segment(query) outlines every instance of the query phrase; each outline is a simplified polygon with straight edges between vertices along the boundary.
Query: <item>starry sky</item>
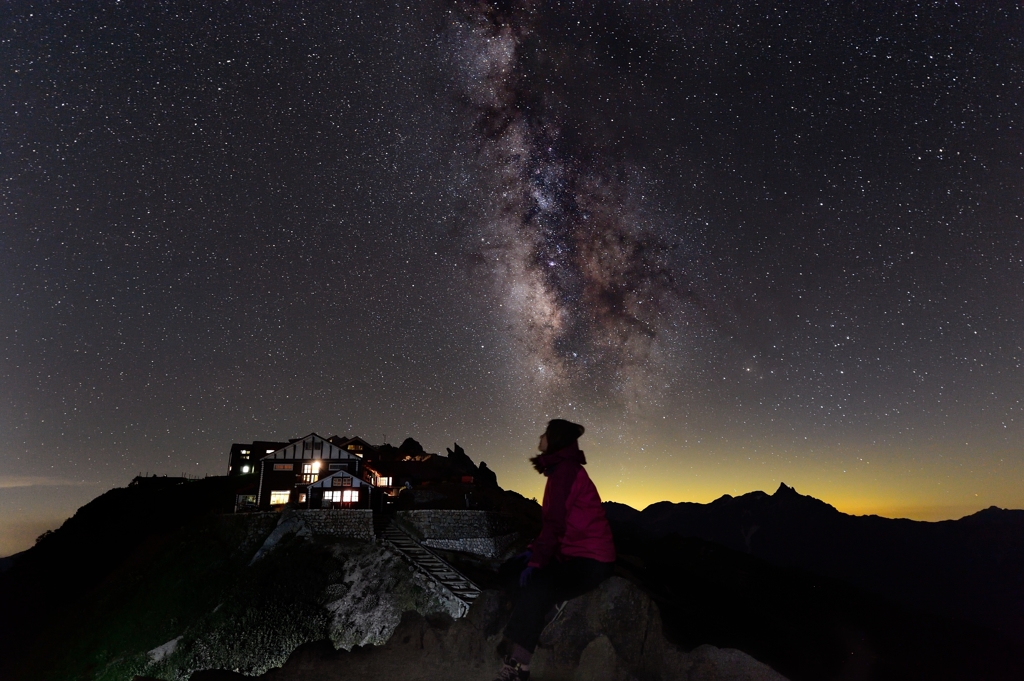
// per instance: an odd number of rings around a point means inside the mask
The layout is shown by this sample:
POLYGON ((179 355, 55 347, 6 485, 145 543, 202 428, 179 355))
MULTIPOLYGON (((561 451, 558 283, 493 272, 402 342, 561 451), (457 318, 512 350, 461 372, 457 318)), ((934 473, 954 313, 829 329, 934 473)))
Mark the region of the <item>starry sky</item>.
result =
POLYGON ((457 442, 497 471, 500 484, 539 498, 544 481, 525 464, 547 419, 562 416, 588 426, 581 444, 603 497, 641 507, 661 499, 701 501, 789 484, 849 512, 931 519, 959 517, 991 505, 1024 508, 1024 243, 1024 9, 1011 2, 651 1, 199 2, 5 2, 0 16, 0 556, 23 549, 86 501, 139 473, 223 475, 231 442, 338 434, 397 444, 410 435, 434 452, 457 442))

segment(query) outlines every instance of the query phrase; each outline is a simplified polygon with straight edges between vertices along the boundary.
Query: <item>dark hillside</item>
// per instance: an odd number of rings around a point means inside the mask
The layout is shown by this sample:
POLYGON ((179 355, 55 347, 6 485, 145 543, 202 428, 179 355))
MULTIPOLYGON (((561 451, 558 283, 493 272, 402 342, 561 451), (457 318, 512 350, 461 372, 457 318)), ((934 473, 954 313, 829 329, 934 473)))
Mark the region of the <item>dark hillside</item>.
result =
POLYGON ((847 582, 914 608, 970 621, 979 626, 993 628, 1024 645, 1024 511, 991 508, 956 521, 928 522, 842 514, 832 506, 782 485, 774 495, 754 492, 737 497, 725 496, 708 504, 660 502, 640 511, 618 504, 605 504, 609 519, 619 533, 653 540, 674 534, 706 540, 784 566, 792 566, 847 582))
POLYGON ((144 564, 179 530, 206 516, 232 511, 234 490, 251 482, 251 475, 233 478, 219 477, 188 481, 170 478, 145 478, 128 487, 110 490, 81 508, 57 530, 47 535, 31 549, 18 555, 18 559, 0 577, 0 678, 11 678, 12 670, 24 652, 32 648, 33 642, 74 614, 80 602, 99 586, 130 570, 132 565, 144 564))
POLYGON ((821 681, 831 679, 874 681, 1011 680, 1024 678, 1024 650, 990 630, 916 611, 837 580, 810 574, 804 570, 774 566, 759 558, 698 539, 672 535, 654 540, 619 532, 615 538, 620 551, 619 566, 624 575, 646 588, 661 610, 667 637, 686 650, 705 643, 720 647, 740 649, 773 667, 792 681, 821 681))

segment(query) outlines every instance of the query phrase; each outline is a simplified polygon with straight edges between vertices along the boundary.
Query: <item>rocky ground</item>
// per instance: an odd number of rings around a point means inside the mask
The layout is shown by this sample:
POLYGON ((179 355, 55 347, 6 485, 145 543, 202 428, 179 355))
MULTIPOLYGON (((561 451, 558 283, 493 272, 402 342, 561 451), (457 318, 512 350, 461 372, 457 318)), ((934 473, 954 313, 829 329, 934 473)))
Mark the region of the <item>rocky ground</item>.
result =
POLYGON ((188 679, 196 670, 229 669, 252 676, 282 665, 299 646, 322 640, 341 650, 385 644, 408 611, 424 616, 449 618, 465 613, 465 605, 440 585, 416 569, 387 544, 314 536, 298 518, 283 515, 211 516, 140 552, 51 624, 13 672, 0 674, 0 678, 47 680, 127 681, 138 675, 167 681, 188 679))
MULTIPOLYGON (((541 681, 785 681, 781 675, 741 651, 705 645, 686 653, 664 639, 658 608, 635 584, 614 576, 596 590, 570 602, 546 628, 534 658, 531 678, 541 681)), ((467 617, 459 620, 407 612, 389 640, 382 646, 339 651, 327 641, 300 647, 281 668, 257 677, 262 681, 351 681, 356 679, 391 678, 406 681, 493 681, 500 664, 503 643, 500 633, 509 611, 509 602, 498 591, 486 591, 474 604, 467 617)), ((239 681, 245 677, 234 672, 210 670, 194 674, 190 681, 239 681)))
POLYGON ((298 518, 285 515, 257 549, 251 561, 238 575, 238 588, 230 589, 210 612, 182 625, 176 637, 150 650, 124 656, 110 671, 108 678, 132 678, 122 673, 130 670, 167 681, 188 679, 196 670, 231 669, 251 677, 283 664, 297 647, 312 641, 326 640, 339 650, 386 644, 407 611, 434 617, 451 617, 463 613, 464 605, 439 585, 416 570, 386 544, 314 537, 298 518))

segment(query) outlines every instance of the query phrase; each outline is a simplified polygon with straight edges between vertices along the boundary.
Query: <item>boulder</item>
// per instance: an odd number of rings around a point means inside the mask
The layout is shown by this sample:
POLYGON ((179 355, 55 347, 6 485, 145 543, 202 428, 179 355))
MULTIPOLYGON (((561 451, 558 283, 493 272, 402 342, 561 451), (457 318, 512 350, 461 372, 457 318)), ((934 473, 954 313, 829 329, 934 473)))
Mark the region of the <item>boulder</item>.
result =
POLYGON ((638 586, 620 577, 612 577, 592 592, 568 602, 543 631, 532 665, 531 677, 541 681, 599 679, 610 681, 760 681, 785 681, 783 676, 741 651, 702 646, 688 654, 664 639, 660 614, 656 605, 638 586))
POLYGON ((718 648, 708 645, 702 645, 689 653, 691 664, 687 681, 778 681, 784 678, 772 669, 739 650, 718 648))
MULTIPOLYGON (((639 587, 615 576, 590 593, 569 602, 545 629, 532 663, 531 678, 535 681, 785 681, 784 677, 741 651, 704 645, 687 654, 664 639, 658 607, 639 587)), ((511 601, 499 591, 484 591, 476 600, 465 618, 455 620, 439 615, 427 616, 407 611, 389 640, 382 647, 364 647, 347 653, 324 646, 310 646, 297 651, 284 667, 263 677, 267 681, 348 680, 389 677, 412 681, 493 681, 501 664, 503 648, 501 632, 511 612, 511 601)))

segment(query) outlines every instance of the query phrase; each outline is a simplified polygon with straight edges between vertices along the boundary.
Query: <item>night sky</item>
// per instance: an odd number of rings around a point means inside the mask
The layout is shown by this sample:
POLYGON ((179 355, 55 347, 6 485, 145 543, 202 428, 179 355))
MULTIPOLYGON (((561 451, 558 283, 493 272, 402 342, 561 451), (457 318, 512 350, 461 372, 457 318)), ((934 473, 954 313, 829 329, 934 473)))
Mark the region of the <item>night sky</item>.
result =
POLYGON ((22 550, 88 500, 138 474, 224 474, 231 442, 338 434, 397 444, 410 435, 434 452, 457 443, 496 470, 502 486, 540 497, 543 481, 526 463, 548 418, 563 416, 588 426, 581 444, 603 497, 641 507, 660 499, 701 501, 789 484, 849 512, 932 519, 959 517, 990 505, 1024 508, 1024 205, 1024 10, 1013 2, 607 2, 370 2, 7 2, 0 11, 0 555, 22 550))

